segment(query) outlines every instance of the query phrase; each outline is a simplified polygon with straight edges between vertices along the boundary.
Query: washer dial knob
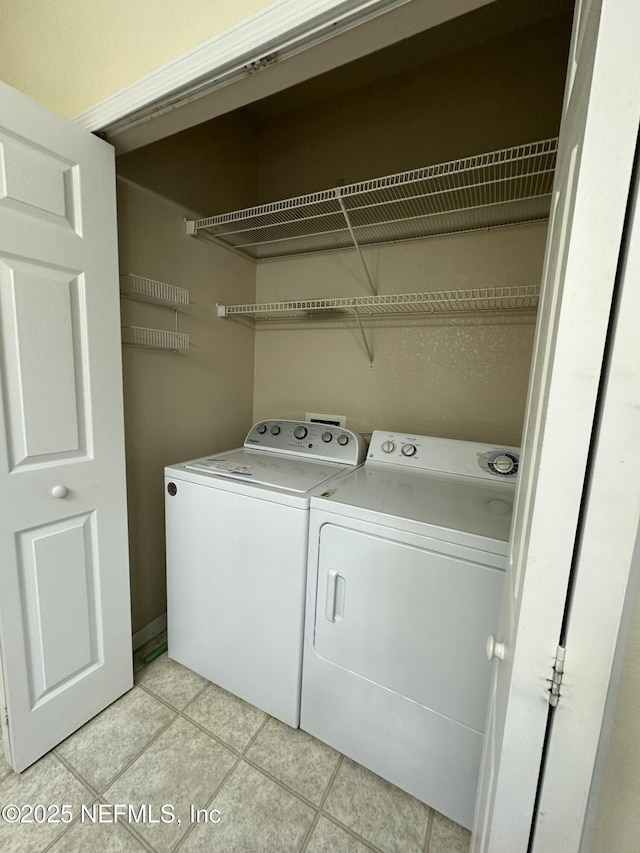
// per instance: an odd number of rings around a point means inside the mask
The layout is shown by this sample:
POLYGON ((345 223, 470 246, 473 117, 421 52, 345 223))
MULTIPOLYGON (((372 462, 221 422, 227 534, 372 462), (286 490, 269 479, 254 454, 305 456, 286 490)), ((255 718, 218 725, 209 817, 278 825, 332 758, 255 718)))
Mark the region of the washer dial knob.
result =
POLYGON ((328 443, 332 441, 333 436, 331 432, 325 431, 327 432, 322 433, 321 437, 323 442, 328 443))
POLYGON ((271 427, 270 431, 273 436, 278 435, 281 431, 281 430, 280 426, 276 424, 271 427))
POLYGON ((411 444, 404 444, 401 451, 403 456, 407 457, 411 457, 415 455, 417 451, 416 445, 411 444))
POLYGON ((267 429, 266 425, 263 423, 261 423, 257 425, 256 430, 260 435, 262 435, 266 433, 267 429))
POLYGON ((307 436, 308 430, 303 426, 297 426, 294 430, 294 437, 297 439, 303 439, 307 436))
POLYGON ((343 446, 347 445, 349 441, 349 437, 346 434, 342 434, 338 436, 337 440, 339 445, 343 446))
POLYGON ((395 442, 388 440, 382 443, 381 448, 384 453, 392 453, 395 449, 395 442))
POLYGON ((506 452, 502 453, 498 453, 491 457, 488 462, 488 467, 492 472, 501 476, 507 476, 514 475, 518 469, 518 457, 514 454, 506 452))

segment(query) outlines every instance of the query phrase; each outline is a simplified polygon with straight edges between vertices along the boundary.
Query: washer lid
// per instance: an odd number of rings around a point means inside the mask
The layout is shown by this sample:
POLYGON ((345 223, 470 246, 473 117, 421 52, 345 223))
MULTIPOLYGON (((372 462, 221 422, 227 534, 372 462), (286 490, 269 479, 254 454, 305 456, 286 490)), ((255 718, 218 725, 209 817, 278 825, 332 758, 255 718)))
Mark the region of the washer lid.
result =
MULTIPOLYGON (((318 497, 313 497, 311 506, 346 515, 351 507, 433 525, 438 527, 506 542, 509 538, 515 488, 514 482, 490 481, 468 476, 407 471, 367 462, 364 466, 354 471, 318 497)), ((393 524, 393 520, 385 520, 381 523, 393 524)))
POLYGON ((300 494, 307 493, 335 475, 350 469, 350 465, 314 461, 303 458, 241 448, 221 453, 184 463, 181 467, 187 470, 218 477, 228 478, 247 483, 267 486, 300 494))

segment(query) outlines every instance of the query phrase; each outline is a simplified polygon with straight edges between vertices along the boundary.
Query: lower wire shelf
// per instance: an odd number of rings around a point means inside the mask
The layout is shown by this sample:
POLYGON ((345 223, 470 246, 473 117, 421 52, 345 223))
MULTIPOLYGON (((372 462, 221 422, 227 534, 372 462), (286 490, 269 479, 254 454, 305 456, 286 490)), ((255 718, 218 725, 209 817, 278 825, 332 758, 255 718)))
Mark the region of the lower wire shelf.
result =
POLYGON ((217 305, 218 317, 246 316, 258 321, 330 317, 338 315, 363 317, 377 315, 426 315, 484 311, 536 310, 538 304, 540 285, 518 285, 499 287, 477 288, 460 290, 322 299, 318 299, 238 305, 217 305))
POLYGON ((190 344, 189 334, 185 333, 134 326, 126 326, 121 328, 122 338, 123 345, 133 346, 174 351, 187 350, 190 344))

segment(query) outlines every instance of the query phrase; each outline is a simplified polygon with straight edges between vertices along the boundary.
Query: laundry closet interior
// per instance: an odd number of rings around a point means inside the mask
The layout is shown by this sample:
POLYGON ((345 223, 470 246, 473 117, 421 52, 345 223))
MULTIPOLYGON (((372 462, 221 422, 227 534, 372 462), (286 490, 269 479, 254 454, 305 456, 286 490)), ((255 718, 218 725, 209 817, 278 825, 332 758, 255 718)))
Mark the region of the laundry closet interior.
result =
MULTIPOLYGON (((167 338, 169 349, 127 345, 123 357, 133 632, 140 631, 165 613, 163 466, 241 445, 252 423, 267 418, 302 420, 307 412, 346 414, 348 429, 364 433, 381 429, 516 446, 520 444, 535 326, 535 290, 541 280, 553 166, 553 139, 559 131, 573 4, 497 2, 261 100, 117 157, 120 271, 124 293, 141 277, 187 290, 189 299, 172 313, 166 306, 122 298, 123 341, 135 343, 131 326, 181 333, 189 339, 167 338), (308 204, 311 217, 327 220, 326 234, 314 241, 281 240, 245 254, 209 238, 205 229, 189 237, 185 222, 268 204, 282 219, 285 200, 472 157, 471 169, 460 163, 441 169, 428 188, 445 172, 473 186, 469 193, 449 188, 438 196, 444 218, 401 212, 406 225, 380 227, 378 222, 401 218, 393 194, 403 182, 393 178, 384 201, 391 215, 378 214, 375 227, 361 230, 366 271, 349 233, 336 196, 333 214, 308 204), (358 314, 333 302, 314 309, 311 300, 373 299, 374 292, 383 305, 358 314), (544 195, 530 202, 488 206, 483 192, 544 195), (230 307, 300 302, 303 307, 279 306, 275 314, 232 313, 230 307), (403 295, 457 292, 436 302, 403 295), (499 151, 485 170, 477 156, 499 151), (500 189, 506 168, 514 178, 507 190, 500 189), (467 291, 481 289, 479 303, 468 301, 467 291), (278 245, 291 255, 278 257, 278 245)), ((236 216, 240 225, 269 240, 263 223, 236 216)), ((384 190, 368 187, 367 205, 384 190)), ((428 178, 403 194, 420 194, 428 178)))

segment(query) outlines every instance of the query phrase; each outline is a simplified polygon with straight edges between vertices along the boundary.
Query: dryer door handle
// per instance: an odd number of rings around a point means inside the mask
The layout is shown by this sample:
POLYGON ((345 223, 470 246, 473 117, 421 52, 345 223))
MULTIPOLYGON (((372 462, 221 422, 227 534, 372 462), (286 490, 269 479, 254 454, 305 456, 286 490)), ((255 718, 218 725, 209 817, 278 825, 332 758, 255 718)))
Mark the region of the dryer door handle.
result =
POLYGON ((325 616, 328 621, 335 622, 336 618, 337 583, 339 574, 337 570, 333 569, 329 569, 327 575, 326 601, 325 608, 325 616))

